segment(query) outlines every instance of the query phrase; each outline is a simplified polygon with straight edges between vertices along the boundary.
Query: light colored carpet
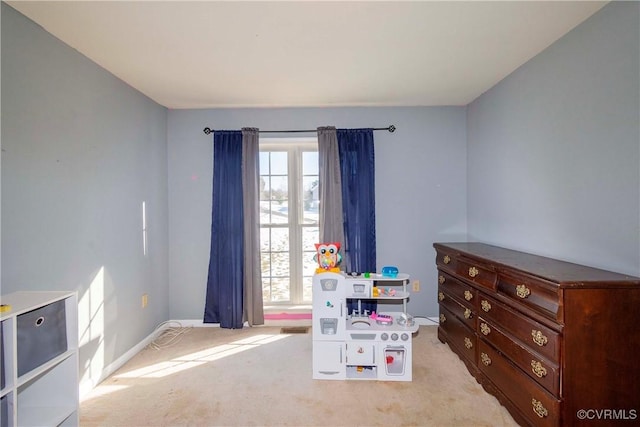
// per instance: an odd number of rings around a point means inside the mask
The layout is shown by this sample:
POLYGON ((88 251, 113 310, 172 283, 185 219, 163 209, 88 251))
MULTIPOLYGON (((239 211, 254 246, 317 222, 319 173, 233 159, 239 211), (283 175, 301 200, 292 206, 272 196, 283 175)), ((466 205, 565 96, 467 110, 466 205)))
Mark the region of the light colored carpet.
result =
POLYGON ((457 356, 436 338, 437 326, 421 326, 413 341, 413 382, 343 381, 312 380, 312 334, 280 334, 280 327, 258 327, 235 330, 215 328, 193 328, 183 335, 180 341, 170 347, 158 350, 147 347, 92 391, 80 405, 80 422, 82 426, 445 426, 517 426, 508 412, 473 379, 457 356))

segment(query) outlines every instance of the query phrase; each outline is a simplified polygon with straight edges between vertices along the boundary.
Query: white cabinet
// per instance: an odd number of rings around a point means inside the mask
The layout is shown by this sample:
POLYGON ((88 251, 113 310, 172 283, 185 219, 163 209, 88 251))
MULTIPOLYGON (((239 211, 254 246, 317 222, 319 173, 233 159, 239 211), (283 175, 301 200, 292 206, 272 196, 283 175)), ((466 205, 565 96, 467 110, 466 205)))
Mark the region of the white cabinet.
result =
POLYGON ((78 305, 76 292, 17 292, 1 296, 0 304, 9 305, 10 309, 0 313, 2 336, 0 367, 4 379, 0 393, 1 404, 0 421, 1 427, 26 426, 79 426, 78 355, 78 305))
POLYGON ((406 313, 406 303, 409 296, 406 287, 409 281, 409 275, 401 274, 394 278, 375 274, 353 276, 340 273, 327 272, 316 274, 313 279, 313 379, 353 380, 412 381, 412 335, 419 328, 406 313), (372 313, 362 310, 361 300, 397 300, 402 303, 402 312, 386 313, 372 313), (355 302, 356 309, 349 313, 347 308, 350 301, 355 302))
POLYGON ((319 379, 345 379, 345 343, 338 341, 318 341, 314 340, 313 345, 313 366, 314 378, 319 379))

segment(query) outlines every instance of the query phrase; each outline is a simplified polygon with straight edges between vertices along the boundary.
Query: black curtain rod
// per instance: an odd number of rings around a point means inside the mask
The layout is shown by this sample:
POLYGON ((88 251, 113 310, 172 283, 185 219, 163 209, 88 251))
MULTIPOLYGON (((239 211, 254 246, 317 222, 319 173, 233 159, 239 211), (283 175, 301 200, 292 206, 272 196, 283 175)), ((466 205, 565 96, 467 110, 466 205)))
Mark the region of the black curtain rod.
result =
MULTIPOLYGON (((259 130, 259 133, 306 133, 317 132, 317 128, 313 130, 259 130)), ((374 128, 371 130, 386 130, 392 133, 397 129, 393 124, 388 127, 382 128, 374 128)), ((207 135, 216 131, 206 126, 203 131, 207 135)))

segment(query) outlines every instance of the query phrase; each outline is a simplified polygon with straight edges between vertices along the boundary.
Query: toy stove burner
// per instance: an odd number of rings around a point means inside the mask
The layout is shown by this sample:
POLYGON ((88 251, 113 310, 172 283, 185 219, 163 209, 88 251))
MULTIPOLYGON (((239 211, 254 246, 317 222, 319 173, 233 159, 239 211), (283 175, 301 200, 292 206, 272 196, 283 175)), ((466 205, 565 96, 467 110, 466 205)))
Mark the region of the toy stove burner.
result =
POLYGON ((383 332, 380 336, 380 340, 384 342, 389 340, 394 341, 399 341, 397 340, 403 341, 409 345, 411 344, 411 334, 406 332, 395 333, 395 332, 388 334, 390 333, 383 332))

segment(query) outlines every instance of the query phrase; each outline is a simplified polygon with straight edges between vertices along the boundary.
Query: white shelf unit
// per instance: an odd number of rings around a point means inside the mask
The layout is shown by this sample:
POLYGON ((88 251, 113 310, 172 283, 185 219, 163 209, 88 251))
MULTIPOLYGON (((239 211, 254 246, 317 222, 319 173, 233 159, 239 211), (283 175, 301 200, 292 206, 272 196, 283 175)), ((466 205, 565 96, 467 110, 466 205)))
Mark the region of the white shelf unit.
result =
POLYGON ((353 276, 342 273, 327 272, 316 274, 313 279, 313 310, 312 314, 313 354, 313 379, 347 380, 412 381, 412 335, 419 329, 415 323, 407 325, 406 301, 410 297, 406 287, 409 282, 409 274, 400 274, 396 277, 390 277, 374 274, 353 276), (377 313, 391 316, 392 320, 389 324, 380 324, 370 317, 371 313, 357 312, 349 314, 347 309, 349 300, 398 300, 402 302, 403 310, 399 313, 377 313), (384 287, 385 295, 373 297, 375 286, 380 292, 384 287))
POLYGON ((2 408, 0 420, 1 427, 30 426, 59 426, 66 427, 79 425, 78 352, 78 302, 76 293, 63 291, 35 292, 17 292, 1 296, 0 302, 11 306, 11 310, 0 313, 0 319, 2 330, 2 354, 0 359, 5 381, 1 390, 2 408), (55 347, 37 341, 44 335, 50 336, 55 335, 60 337, 55 347), (49 328, 56 324, 54 332, 50 334, 48 329, 43 329, 36 333, 29 333, 39 328, 49 328))

